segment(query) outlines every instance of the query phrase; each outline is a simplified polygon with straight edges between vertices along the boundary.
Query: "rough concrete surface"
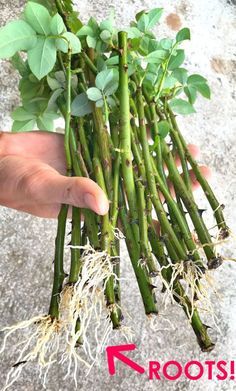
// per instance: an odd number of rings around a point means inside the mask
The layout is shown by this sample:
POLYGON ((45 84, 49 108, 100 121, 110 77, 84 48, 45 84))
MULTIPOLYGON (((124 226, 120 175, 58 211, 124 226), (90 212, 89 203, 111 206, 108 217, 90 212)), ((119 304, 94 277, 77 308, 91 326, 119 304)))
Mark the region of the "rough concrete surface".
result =
MULTIPOLYGON (((235 29, 236 25, 234 1, 218 0, 179 0, 175 1, 133 0, 123 0, 107 2, 103 0, 85 0, 76 3, 83 19, 87 20, 90 15, 102 18, 108 15, 110 9, 115 8, 118 26, 127 25, 138 10, 162 6, 166 9, 162 24, 157 29, 157 33, 175 35, 175 30, 183 26, 190 26, 192 33, 192 41, 185 44, 187 56, 186 63, 191 70, 207 77, 212 89, 212 101, 200 99, 197 105, 197 114, 179 120, 182 129, 188 141, 196 143, 202 150, 201 162, 210 165, 214 174, 211 182, 220 201, 226 205, 225 214, 229 225, 236 233, 236 180, 235 85, 235 29)), ((19 321, 47 311, 51 289, 54 239, 56 228, 55 221, 38 218, 0 207, 0 242, 1 246, 0 267, 0 327, 13 324, 19 321)), ((123 302, 132 318, 126 321, 137 331, 134 341, 137 345, 137 351, 130 353, 130 357, 146 367, 149 360, 176 360, 184 363, 191 359, 206 360, 234 360, 236 353, 236 298, 235 291, 236 269, 235 263, 227 261, 214 274, 220 298, 213 297, 213 303, 221 330, 221 334, 213 329, 211 332, 217 341, 214 351, 210 353, 200 353, 193 334, 181 310, 175 306, 169 306, 169 317, 171 325, 160 317, 159 331, 154 332, 150 330, 149 323, 145 318, 137 287, 125 249, 122 255, 122 274, 127 279, 122 282, 123 302)), ((228 391, 236 389, 235 380, 220 381, 203 379, 190 382, 183 378, 173 382, 162 380, 148 380, 146 375, 140 375, 123 366, 118 364, 118 374, 113 377, 109 377, 104 354, 100 368, 94 367, 87 378, 81 371, 77 386, 81 390, 99 390, 110 391, 131 389, 136 391, 143 390, 202 390, 205 386, 209 391, 216 390, 228 391)), ((11 126, 10 112, 18 102, 17 85, 18 76, 7 61, 0 61, 0 128, 7 131, 11 126)), ((38 391, 43 389, 39 380, 36 366, 32 364, 26 367, 19 381, 11 388, 18 391, 38 391)), ((74 390, 75 386, 72 380, 64 380, 59 366, 55 368, 49 376, 47 391, 66 390, 74 390)), ((24 1, 0 1, 0 25, 17 16, 24 5, 24 1)), ((13 338, 4 355, 0 356, 0 386, 4 384, 6 373, 14 361, 14 354, 17 337, 13 338)), ((235 257, 235 239, 223 250, 226 257, 235 257)), ((201 206, 207 206, 200 190, 195 196, 201 206)), ((122 339, 115 337, 111 343, 125 343, 122 339)), ((213 222, 210 213, 207 217, 209 227, 213 222)))

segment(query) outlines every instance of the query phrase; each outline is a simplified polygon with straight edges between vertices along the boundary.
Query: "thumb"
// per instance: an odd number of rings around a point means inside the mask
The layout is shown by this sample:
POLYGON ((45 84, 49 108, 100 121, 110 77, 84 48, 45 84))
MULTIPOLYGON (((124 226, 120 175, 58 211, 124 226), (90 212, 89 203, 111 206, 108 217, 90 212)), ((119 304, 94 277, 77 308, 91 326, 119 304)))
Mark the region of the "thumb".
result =
POLYGON ((37 201, 43 204, 49 204, 53 203, 73 205, 82 208, 88 208, 100 215, 105 215, 109 209, 109 202, 104 192, 95 182, 88 178, 80 177, 68 177, 61 175, 56 171, 52 169, 46 169, 34 175, 31 179, 26 187, 27 197, 33 202, 37 201))

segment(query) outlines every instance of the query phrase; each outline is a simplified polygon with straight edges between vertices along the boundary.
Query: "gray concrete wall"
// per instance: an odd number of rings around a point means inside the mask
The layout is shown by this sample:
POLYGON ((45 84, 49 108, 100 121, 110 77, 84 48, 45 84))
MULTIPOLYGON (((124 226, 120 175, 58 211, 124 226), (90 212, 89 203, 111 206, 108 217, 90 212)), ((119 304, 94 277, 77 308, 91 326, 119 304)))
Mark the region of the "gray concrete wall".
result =
MULTIPOLYGON (((202 150, 201 162, 210 165, 214 173, 211 182, 220 201, 226 205, 225 214, 229 225, 236 233, 236 162, 235 103, 235 31, 236 23, 234 2, 223 0, 179 0, 175 1, 131 0, 127 1, 123 0, 107 2, 103 0, 76 2, 82 18, 87 21, 89 14, 103 19, 112 7, 116 10, 118 26, 127 25, 136 12, 144 8, 164 6, 165 12, 162 25, 157 29, 157 33, 175 35, 175 29, 184 26, 190 26, 192 33, 192 41, 186 44, 187 64, 190 69, 207 77, 212 89, 212 100, 208 102, 201 98, 197 104, 197 114, 180 120, 181 127, 188 141, 196 143, 202 150)), ((1 246, 0 259, 0 317, 0 327, 11 324, 38 314, 47 312, 51 289, 53 249, 56 229, 55 221, 38 218, 0 207, 0 242, 1 246)), ((217 343, 214 351, 208 354, 200 353, 193 334, 181 310, 175 306, 169 306, 169 317, 173 328, 160 318, 160 331, 156 332, 151 331, 148 322, 145 318, 136 283, 125 250, 122 255, 122 271, 127 280, 122 283, 123 301, 132 318, 129 323, 137 331, 134 340, 139 350, 132 357, 145 366, 150 359, 164 361, 174 359, 184 362, 196 358, 201 361, 208 359, 215 360, 236 358, 236 302, 235 287, 236 265, 232 262, 226 262, 214 275, 220 299, 212 298, 222 333, 212 331, 217 343)), ((88 377, 84 377, 82 371, 78 381, 80 390, 88 389, 110 391, 131 389, 136 391, 143 390, 202 390, 204 386, 209 390, 235 390, 235 382, 229 381, 216 382, 203 379, 197 382, 190 382, 183 380, 174 382, 160 381, 148 381, 145 375, 140 376, 119 365, 117 376, 111 378, 108 374, 104 354, 100 368, 94 368, 88 377)), ((10 112, 18 102, 17 85, 17 76, 7 61, 0 61, 0 128, 7 131, 11 126, 10 112)), ((22 378, 11 388, 18 391, 43 390, 39 380, 36 365, 27 365, 22 378)), ((24 1, 0 1, 0 25, 15 17, 22 9, 24 1)), ((74 390, 74 385, 71 380, 63 380, 59 365, 49 376, 47 390, 74 390)), ((0 385, 4 384, 5 376, 9 368, 14 362, 14 353, 18 334, 0 360, 0 385)), ((235 257, 235 239, 224 250, 225 256, 235 257)), ((196 196, 199 203, 204 207, 206 203, 200 190, 196 196)), ((212 216, 208 214, 208 225, 212 226, 212 216)), ((117 338, 112 343, 125 341, 117 338)))

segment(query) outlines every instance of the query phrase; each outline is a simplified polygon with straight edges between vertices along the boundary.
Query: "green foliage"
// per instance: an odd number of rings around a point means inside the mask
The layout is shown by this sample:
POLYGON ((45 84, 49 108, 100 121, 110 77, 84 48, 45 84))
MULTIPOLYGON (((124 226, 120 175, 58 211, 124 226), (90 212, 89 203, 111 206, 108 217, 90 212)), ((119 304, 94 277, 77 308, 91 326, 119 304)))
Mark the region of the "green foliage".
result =
POLYGON ((56 54, 57 52, 54 39, 41 36, 38 38, 36 46, 28 52, 28 58, 29 66, 34 75, 40 80, 50 72, 53 68, 56 62, 56 54))
POLYGON ((50 34, 50 29, 51 17, 47 9, 43 6, 39 4, 32 2, 28 2, 26 6, 24 11, 24 15, 25 19, 30 26, 38 33, 46 36, 50 34))
POLYGON ((101 22, 100 25, 97 22, 93 17, 89 19, 88 24, 81 27, 77 33, 77 36, 86 38, 87 45, 91 48, 95 49, 99 52, 105 52, 108 46, 111 44, 113 40, 116 40, 116 31, 114 27, 114 20, 113 16, 109 16, 111 17, 101 22))
POLYGON ((183 85, 187 82, 188 74, 186 69, 182 68, 177 68, 173 70, 172 75, 179 83, 183 85))
POLYGON ((54 14, 56 11, 57 10, 54 1, 48 0, 32 0, 32 2, 39 4, 40 4, 46 8, 47 8, 50 13, 50 14, 54 14))
POLYGON ((183 49, 178 49, 180 50, 176 50, 176 54, 171 56, 168 67, 169 70, 173 70, 181 66, 183 63, 185 59, 185 54, 183 49))
POLYGON ((159 8, 156 8, 146 13, 145 11, 139 18, 138 16, 137 27, 141 32, 145 33, 149 31, 158 23, 163 12, 163 9, 159 8))
POLYGON ((62 34, 61 37, 56 39, 56 48, 61 51, 65 53, 67 53, 69 48, 69 45, 72 50, 72 54, 80 53, 81 51, 81 44, 79 38, 74 34, 70 32, 66 32, 62 34))
POLYGON ((62 17, 57 13, 58 14, 55 14, 51 20, 50 25, 50 30, 53 35, 59 35, 66 31, 66 28, 63 21, 62 17))
POLYGON ((118 83, 119 77, 118 71, 115 67, 111 69, 105 69, 98 73, 95 80, 95 86, 97 87, 92 87, 87 90, 87 95, 89 100, 96 102, 96 106, 101 108, 104 104, 105 100, 106 97, 106 101, 110 106, 114 106, 115 102, 114 101, 111 97, 111 95, 115 93, 118 87, 118 83))
POLYGON ((163 120, 158 123, 158 131, 159 135, 161 138, 165 138, 168 134, 170 130, 170 125, 168 121, 164 120, 163 120))
POLYGON ((73 116, 76 116, 81 117, 91 113, 92 111, 92 106, 90 101, 89 101, 87 96, 86 93, 81 93, 80 95, 76 96, 72 103, 71 108, 71 112, 73 116))
MULTIPOLYGON (((119 56, 117 54, 117 31, 114 25, 114 19, 113 15, 99 23, 94 18, 90 18, 87 25, 82 25, 77 13, 73 11, 73 3, 69 0, 62 0, 63 17, 56 12, 55 4, 46 0, 32 1, 27 2, 23 15, 24 20, 11 22, 0 30, 0 58, 12 57, 12 64, 19 72, 22 78, 19 86, 23 105, 13 113, 14 121, 13 127, 14 131, 29 130, 34 126, 47 129, 53 129, 53 121, 58 115, 58 101, 62 103, 65 99, 66 80, 64 70, 61 69, 61 63, 57 61, 57 51, 63 52, 61 59, 66 67, 66 54, 71 47, 73 56, 80 53, 83 45, 96 49, 97 55, 95 63, 98 73, 95 79, 95 84, 82 93, 78 92, 78 79, 76 75, 72 75, 72 90, 75 97, 72 104, 72 113, 76 116, 83 116, 92 112, 92 102, 106 111, 108 107, 116 107, 114 96, 118 89, 119 76, 118 71, 119 56), (23 60, 18 52, 26 50, 28 57, 27 61, 23 60), (67 31, 65 24, 69 27, 71 31, 67 31)), ((197 74, 188 76, 187 70, 181 67, 185 59, 184 50, 177 47, 184 41, 190 39, 190 32, 188 28, 181 29, 177 34, 175 40, 168 38, 157 40, 151 31, 159 21, 163 11, 160 7, 147 12, 144 10, 136 15, 136 19, 127 30, 129 39, 128 72, 129 77, 136 72, 150 95, 155 99, 162 97, 168 99, 174 112, 185 115, 195 112, 193 105, 199 93, 206 98, 210 98, 210 90, 205 78, 197 74), (182 92, 186 95, 188 101, 181 98, 182 92)), ((166 121, 160 121, 159 126, 159 136, 165 138, 169 131, 166 121)), ((133 95, 136 89, 135 83, 130 80, 133 95)))
POLYGON ((184 91, 188 99, 190 104, 194 104, 196 100, 197 96, 197 90, 193 87, 189 86, 185 86, 184 89, 184 91))
POLYGON ((19 132, 32 131, 34 129, 35 125, 35 120, 33 119, 34 120, 20 121, 14 121, 13 125, 12 126, 12 132, 19 132))
POLYGON ((24 61, 23 60, 19 54, 20 53, 17 53, 11 58, 11 62, 14 68, 18 70, 19 74, 23 77, 27 75, 29 73, 29 69, 28 64, 24 61))
POLYGON ((210 89, 205 78, 200 75, 196 74, 192 74, 194 75, 189 76, 187 81, 188 87, 194 89, 198 92, 204 97, 208 99, 210 99, 210 89))
POLYGON ((88 89, 87 92, 88 99, 92 101, 96 101, 95 102, 102 99, 103 98, 102 95, 101 91, 96 87, 92 87, 88 89))
POLYGON ((195 113, 195 109, 194 108, 189 102, 182 99, 180 99, 174 98, 176 99, 172 99, 169 104, 171 108, 174 112, 179 114, 186 115, 190 114, 195 113))
POLYGON ((17 51, 26 51, 30 49, 36 45, 37 39, 35 31, 23 20, 13 21, 9 23, 5 26, 0 29, 0 58, 9 58, 13 56, 17 51))
POLYGON ((168 53, 166 52, 168 51, 163 50, 159 49, 161 50, 156 50, 150 53, 145 57, 145 61, 148 63, 153 64, 161 64, 166 58, 168 53))
POLYGON ((106 95, 110 95, 114 93, 118 87, 118 77, 119 79, 118 70, 116 69, 106 69, 102 71, 96 76, 95 83, 96 87, 100 90, 106 95))
POLYGON ((177 33, 176 38, 176 42, 180 43, 181 42, 185 40, 190 40, 191 38, 190 32, 189 28, 184 28, 182 29, 177 33))

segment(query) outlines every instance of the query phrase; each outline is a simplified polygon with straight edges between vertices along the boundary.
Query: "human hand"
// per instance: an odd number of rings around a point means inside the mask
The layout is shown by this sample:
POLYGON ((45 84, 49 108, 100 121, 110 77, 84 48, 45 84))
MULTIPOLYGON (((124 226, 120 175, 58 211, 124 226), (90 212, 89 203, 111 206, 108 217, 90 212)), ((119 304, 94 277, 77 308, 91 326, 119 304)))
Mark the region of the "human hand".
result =
POLYGON ((32 214, 40 217, 51 218, 57 218, 62 203, 72 205, 83 208, 89 208, 98 214, 103 215, 107 213, 109 208, 109 203, 106 196, 102 190, 95 182, 90 179, 81 177, 66 177, 66 163, 64 151, 64 136, 59 134, 39 131, 34 132, 10 133, 1 132, 0 141, 0 204, 4 206, 32 214))
MULTIPOLYGON (((105 194, 95 182, 87 178, 78 177, 66 178, 66 164, 64 150, 64 136, 59 134, 39 131, 34 132, 10 133, 1 132, 0 143, 0 204, 4 206, 32 214, 40 217, 51 218, 57 218, 62 203, 90 209, 97 213, 102 215, 106 214, 109 208, 109 203, 105 194)), ((199 149, 194 145, 189 145, 189 149, 194 157, 198 157, 199 153, 199 149)), ((199 185, 191 169, 190 173, 193 189, 196 190, 199 185)), ((208 167, 202 166, 201 170, 205 177, 209 177, 210 171, 208 167)), ((177 156, 176 165, 180 163, 177 156)))

